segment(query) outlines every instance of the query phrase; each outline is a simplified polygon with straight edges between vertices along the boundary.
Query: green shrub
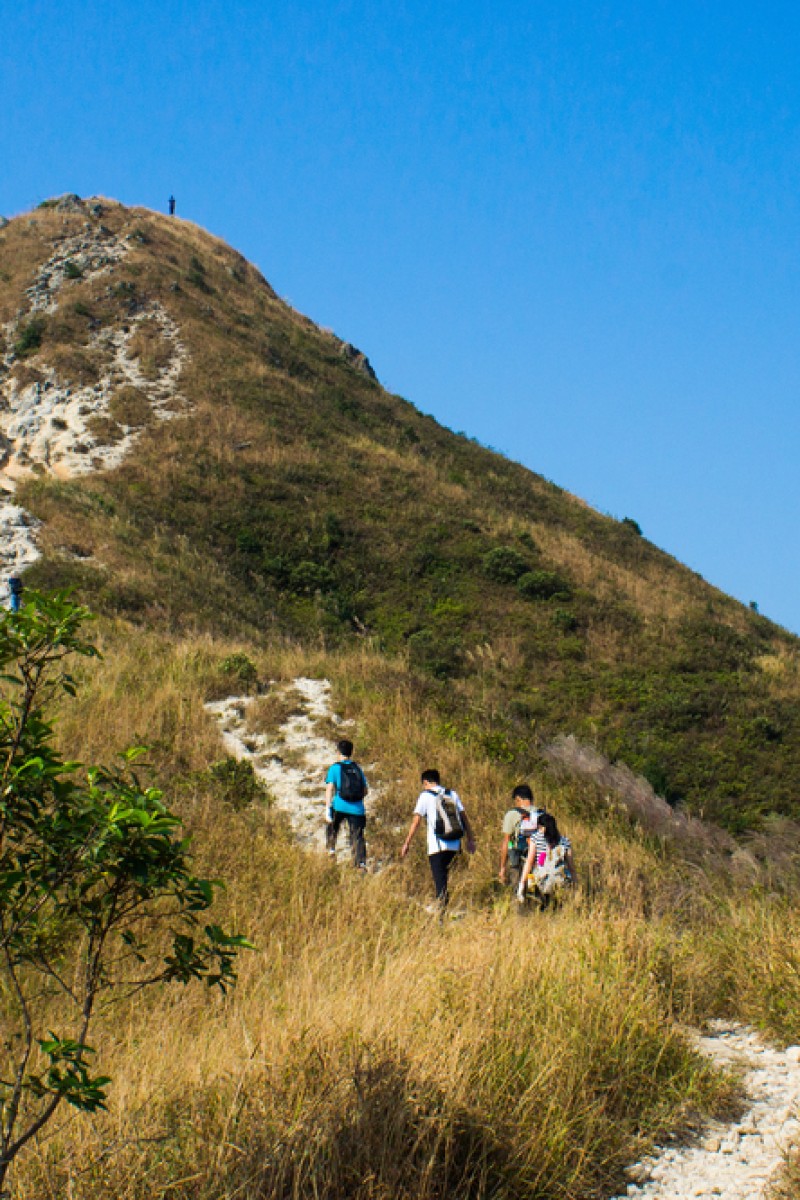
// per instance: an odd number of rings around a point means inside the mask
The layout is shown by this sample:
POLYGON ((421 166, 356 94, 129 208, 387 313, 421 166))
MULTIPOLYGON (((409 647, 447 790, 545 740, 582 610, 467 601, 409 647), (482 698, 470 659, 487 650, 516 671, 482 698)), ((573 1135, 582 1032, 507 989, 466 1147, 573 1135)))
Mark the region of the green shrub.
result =
POLYGON ((622 526, 630 530, 638 536, 642 536, 642 530, 638 522, 628 516, 621 521, 622 526))
POLYGON ((547 599, 557 596, 569 597, 570 591, 569 585, 555 572, 542 570, 524 572, 517 580, 517 590, 525 597, 531 599, 547 599))
POLYGON ((63 271, 65 278, 70 279, 77 279, 82 278, 83 274, 82 270, 75 263, 68 259, 64 264, 63 271))
POLYGON ((269 806, 272 802, 272 797, 266 787, 259 781, 251 764, 245 760, 238 760, 232 757, 227 757, 210 766, 205 774, 216 798, 238 812, 258 803, 269 806))
POLYGON ((580 638, 576 637, 565 637, 560 640, 557 647, 559 658, 566 661, 582 661, 585 657, 586 653, 584 644, 580 638))
POLYGON ((461 659, 461 652, 456 642, 451 638, 437 636, 431 629, 422 629, 412 634, 408 639, 409 660, 412 666, 438 678, 449 678, 458 673, 461 659))
POLYGON ((36 352, 41 346, 45 329, 45 322, 43 318, 35 316, 20 328, 17 340, 13 346, 14 354, 19 358, 23 358, 36 352))
POLYGON ((297 595, 313 595, 317 592, 329 592, 335 587, 335 577, 332 571, 326 566, 310 561, 302 561, 291 572, 289 581, 291 590, 297 595))
POLYGON ((495 547, 485 555, 483 561, 483 570, 488 577, 499 583, 516 583, 520 578, 529 572, 530 562, 513 547, 495 547))
POLYGON ((230 676, 245 684, 254 683, 258 677, 257 667, 244 652, 237 652, 225 658, 219 666, 223 674, 230 676))
POLYGON ((7 1196, 8 1175, 18 1154, 64 1103, 90 1115, 104 1108, 109 1077, 96 1073, 87 1039, 93 1014, 111 994, 129 995, 142 988, 201 979, 224 990, 235 981, 235 954, 248 943, 200 920, 213 901, 216 883, 194 876, 180 819, 167 808, 160 789, 142 785, 133 766, 142 748, 125 750, 122 766, 84 766, 63 760, 54 746, 54 725, 49 713, 56 696, 75 697, 77 684, 64 665, 68 656, 99 657, 96 647, 84 638, 81 627, 91 615, 59 593, 49 596, 29 591, 23 611, 0 617, 0 792, 3 798, 3 834, 0 863, 4 951, 0 968, 4 1037, 0 1053, 0 1194, 7 1196))
POLYGON ((565 633, 569 633, 573 632, 579 627, 579 623, 578 619, 572 611, 565 609, 556 609, 551 616, 551 620, 554 626, 565 633))
POLYGON ((257 535, 248 529, 244 529, 239 531, 236 537, 236 549, 240 552, 246 554, 256 554, 260 552, 262 548, 260 540, 257 535))

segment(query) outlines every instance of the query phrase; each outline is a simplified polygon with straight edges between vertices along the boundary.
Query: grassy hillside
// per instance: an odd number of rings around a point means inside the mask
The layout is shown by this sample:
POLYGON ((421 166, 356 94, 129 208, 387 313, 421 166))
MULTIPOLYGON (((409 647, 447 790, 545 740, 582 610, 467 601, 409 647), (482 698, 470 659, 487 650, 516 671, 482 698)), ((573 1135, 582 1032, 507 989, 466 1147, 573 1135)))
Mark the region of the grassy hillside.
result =
MULTIPOLYGON (((0 322, 7 322, 8 369, 22 384, 53 365, 62 379, 85 384, 103 369, 97 334, 123 327, 156 300, 176 323, 188 356, 179 384, 185 415, 160 424, 130 389, 120 388, 107 421, 92 428, 95 441, 119 438, 123 426, 138 425, 141 440, 118 470, 59 480, 45 471, 21 484, 18 501, 43 521, 42 559, 29 573, 37 585, 73 584, 83 600, 107 615, 175 633, 195 631, 341 647, 357 642, 411 665, 421 694, 437 706, 443 733, 461 753, 473 748, 523 774, 537 764, 537 743, 559 731, 577 734, 646 775, 661 794, 736 830, 761 825, 770 814, 800 814, 800 664, 796 639, 712 588, 643 538, 634 523, 604 517, 543 478, 447 429, 380 387, 349 348, 283 303, 256 270, 229 247, 188 223, 104 201, 98 216, 89 204, 65 210, 48 205, 0 230, 0 322), (25 290, 61 240, 87 226, 126 238, 126 255, 107 274, 82 276, 79 266, 66 275, 55 312, 29 318, 25 290)), ((169 352, 156 324, 144 321, 131 345, 143 372, 155 373, 169 352)))
POLYGON ((117 620, 102 627, 103 662, 80 666, 78 699, 66 706, 59 726, 65 746, 85 760, 106 759, 147 730, 154 771, 187 823, 203 872, 228 880, 218 919, 248 933, 258 948, 243 958, 237 991, 221 1001, 199 988, 142 995, 108 1008, 92 1034, 100 1063, 113 1077, 108 1115, 71 1117, 21 1159, 16 1182, 18 1200, 71 1196, 76 1200, 220 1199, 439 1200, 447 1195, 504 1200, 598 1200, 624 1188, 623 1171, 654 1139, 690 1130, 703 1113, 729 1114, 737 1102, 735 1081, 717 1075, 692 1048, 684 1028, 714 1016, 738 1016, 790 1041, 800 1038, 800 973, 797 906, 765 876, 741 884, 724 869, 705 873, 611 814, 585 813, 580 792, 541 779, 538 790, 573 838, 583 887, 577 901, 556 916, 520 920, 494 885, 500 815, 516 775, 477 750, 442 740, 438 707, 421 700, 413 674, 365 648, 264 647, 213 637, 138 631, 117 620), (376 876, 357 876, 299 848, 266 797, 229 790, 213 765, 222 755, 218 731, 202 700, 230 691, 233 656, 251 655, 261 682, 307 675, 332 679, 335 711, 352 720, 373 780, 386 789, 370 825, 371 844, 387 859, 395 855, 415 797, 417 765, 435 760, 467 799, 479 837, 479 853, 455 873, 455 899, 465 918, 440 925, 423 911, 431 889, 422 849, 376 876))

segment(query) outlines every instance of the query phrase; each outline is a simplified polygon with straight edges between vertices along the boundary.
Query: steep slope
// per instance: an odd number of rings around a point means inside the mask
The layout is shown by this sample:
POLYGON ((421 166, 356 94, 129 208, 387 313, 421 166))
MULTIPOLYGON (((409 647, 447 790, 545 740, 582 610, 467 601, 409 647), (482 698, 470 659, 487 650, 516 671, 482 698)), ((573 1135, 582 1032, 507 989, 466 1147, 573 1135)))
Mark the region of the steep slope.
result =
POLYGON ((0 381, 0 422, 6 566, 29 564, 29 580, 40 585, 70 584, 99 611, 166 628, 209 629, 251 638, 366 639, 388 654, 405 653, 442 710, 442 731, 526 772, 540 761, 537 746, 559 733, 574 733, 645 774, 662 794, 739 830, 773 813, 800 814, 800 663, 797 640, 719 592, 643 538, 634 524, 605 517, 534 473, 448 430, 380 387, 365 357, 282 302, 252 265, 220 241, 187 223, 109 202, 66 198, 13 220, 0 233, 0 322, 5 334, 0 381))

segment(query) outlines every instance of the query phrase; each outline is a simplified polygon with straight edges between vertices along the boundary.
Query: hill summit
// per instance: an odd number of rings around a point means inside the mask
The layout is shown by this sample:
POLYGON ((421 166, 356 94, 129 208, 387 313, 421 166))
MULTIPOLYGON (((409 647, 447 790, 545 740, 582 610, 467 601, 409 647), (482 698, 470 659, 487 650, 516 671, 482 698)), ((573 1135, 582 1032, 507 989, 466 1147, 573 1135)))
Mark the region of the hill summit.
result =
POLYGON ((362 639, 388 657, 406 656, 425 694, 439 705, 445 736, 474 745, 523 773, 538 767, 558 736, 571 735, 642 774, 670 802, 739 830, 800 809, 800 664, 797 639, 715 589, 645 539, 634 521, 607 518, 537 474, 447 429, 380 385, 366 355, 296 312, 239 253, 189 222, 106 200, 66 196, 6 223, 0 230, 0 559, 5 574, 22 569, 35 586, 72 586, 96 611, 141 625, 333 643, 362 639))

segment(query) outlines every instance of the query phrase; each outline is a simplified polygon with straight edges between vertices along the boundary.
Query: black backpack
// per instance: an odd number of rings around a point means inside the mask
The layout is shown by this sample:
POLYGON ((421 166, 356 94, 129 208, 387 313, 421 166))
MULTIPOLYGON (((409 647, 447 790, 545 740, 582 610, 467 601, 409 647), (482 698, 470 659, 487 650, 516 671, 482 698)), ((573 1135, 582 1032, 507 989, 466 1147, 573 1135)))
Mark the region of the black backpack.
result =
POLYGON ((508 863, 513 868, 518 868, 522 866, 527 857, 529 846, 529 839, 533 831, 528 834, 523 833, 521 828, 523 820, 530 817, 530 810, 515 805, 515 811, 520 814, 520 821, 514 833, 509 836, 508 849, 508 863))
POLYGON ((446 789, 442 792, 429 792, 435 797, 436 813, 434 824, 434 833, 437 839, 451 841, 459 841, 465 836, 465 830, 457 804, 450 791, 446 789))
POLYGON ((364 777, 360 767, 353 760, 340 763, 340 774, 337 792, 340 799, 350 803, 358 803, 362 801, 366 793, 366 789, 364 777))

